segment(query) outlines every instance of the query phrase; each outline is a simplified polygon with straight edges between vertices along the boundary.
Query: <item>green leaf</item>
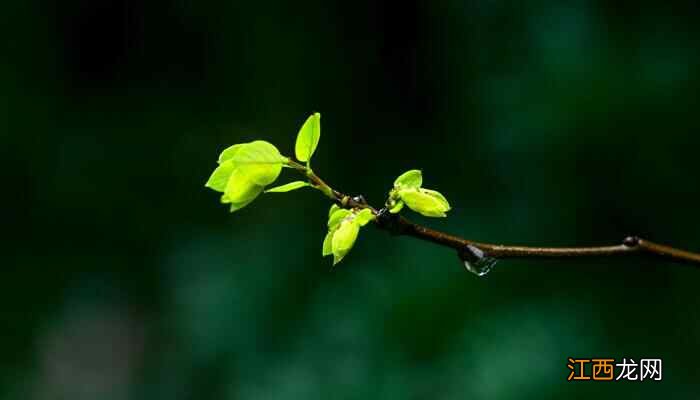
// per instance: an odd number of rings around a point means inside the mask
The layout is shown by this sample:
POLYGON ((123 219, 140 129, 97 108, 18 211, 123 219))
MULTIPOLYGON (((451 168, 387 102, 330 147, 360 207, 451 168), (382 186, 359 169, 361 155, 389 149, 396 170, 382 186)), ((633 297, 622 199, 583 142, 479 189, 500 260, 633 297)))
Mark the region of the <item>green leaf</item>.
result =
POLYGON ((265 193, 278 193, 287 192, 307 186, 312 186, 308 182, 302 181, 295 181, 289 183, 272 188, 265 191, 265 193))
POLYGON ((240 148, 233 153, 231 159, 237 164, 279 164, 284 163, 288 160, 281 155, 276 147, 272 144, 266 141, 260 140, 255 141, 243 144, 240 148))
POLYGON ((358 235, 360 226, 353 220, 343 221, 333 235, 331 245, 334 258, 333 265, 334 265, 341 261, 350 250, 352 247, 358 235))
POLYGON ((279 152, 275 146, 265 141, 258 140, 245 144, 234 153, 231 159, 237 169, 244 170, 247 177, 256 184, 264 186, 273 182, 280 174, 283 163, 286 163, 286 159, 279 152))
POLYGON ((242 202, 231 202, 231 200, 225 195, 227 194, 223 194, 221 197, 221 203, 226 204, 230 204, 230 212, 233 212, 244 207, 253 201, 256 198, 252 198, 246 201, 242 202))
POLYGON ((406 205, 414 211, 426 216, 433 217, 446 217, 445 213, 450 210, 449 202, 438 192, 432 190, 420 188, 422 189, 407 189, 399 191, 399 195, 406 205))
POLYGON ((422 172, 419 170, 413 169, 415 170, 410 170, 404 173, 397 178, 394 183, 394 187, 399 188, 417 188, 421 187, 422 183, 422 172))
POLYGON ((355 221, 361 226, 365 226, 368 223, 376 218, 376 217, 372 212, 370 209, 366 208, 358 212, 355 217, 355 221))
POLYGON ((390 213, 395 214, 399 213, 402 209, 405 203, 401 200, 400 200, 396 202, 395 203, 389 210, 390 213))
POLYGON ((308 162, 312 156, 318 144, 320 137, 320 113, 315 113, 309 116, 301 128, 298 134, 295 145, 295 153, 296 157, 299 161, 308 162))
POLYGON ((227 194, 223 194, 221 198, 221 203, 228 204, 230 204, 230 212, 233 212, 238 210, 246 206, 252 202, 258 196, 256 195, 251 197, 247 200, 240 202, 233 202, 225 195, 227 194))
POLYGON ((333 235, 336 231, 334 230, 328 232, 324 239, 323 243, 322 254, 323 256, 327 256, 332 254, 332 241, 333 235))
POLYGON ((227 148, 221 153, 219 157, 218 162, 220 164, 233 158, 234 154, 244 146, 246 144, 235 144, 227 148))
POLYGON ((338 204, 333 204, 329 210, 329 211, 328 215, 330 219, 330 217, 334 212, 339 210, 342 208, 337 205, 338 204))
POLYGON ((420 189, 420 192, 421 191, 432 196, 438 200, 442 205, 445 210, 445 211, 449 211, 451 208, 449 203, 445 197, 440 193, 437 191, 429 189, 420 189))
POLYGON ((230 212, 234 212, 246 206, 252 202, 255 198, 252 198, 248 200, 243 202, 237 203, 231 203, 230 208, 230 212))
POLYGON ((353 213, 349 210, 345 209, 339 209, 334 212, 329 218, 328 223, 328 228, 331 229, 336 229, 341 222, 341 221, 353 213))
POLYGON ((325 256, 333 253, 334 259, 334 265, 341 261, 349 251, 353 245, 358 235, 360 228, 376 218, 371 209, 363 209, 356 212, 333 205, 329 211, 328 232, 324 238, 322 254, 325 256))
POLYGON ((206 183, 205 186, 220 192, 224 192, 229 179, 234 169, 234 164, 229 161, 221 164, 215 169, 206 183))
POLYGON ((263 190, 263 185, 258 185, 250 179, 250 176, 244 169, 238 168, 233 171, 230 177, 225 190, 225 198, 232 203, 247 204, 258 196, 263 190))

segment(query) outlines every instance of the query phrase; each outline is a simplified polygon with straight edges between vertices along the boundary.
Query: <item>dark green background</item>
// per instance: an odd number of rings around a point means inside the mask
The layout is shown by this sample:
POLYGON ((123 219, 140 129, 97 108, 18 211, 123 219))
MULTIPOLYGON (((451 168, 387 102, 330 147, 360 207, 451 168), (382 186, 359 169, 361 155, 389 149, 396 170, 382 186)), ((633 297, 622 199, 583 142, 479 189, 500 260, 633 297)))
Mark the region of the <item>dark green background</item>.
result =
POLYGON ((322 134, 313 169, 335 187, 381 205, 393 179, 408 168, 423 169, 425 186, 442 191, 454 207, 446 220, 413 219, 474 240, 533 245, 612 244, 631 234, 700 251, 698 160, 700 36, 698 2, 505 2, 283 2, 87 0, 54 2, 5 1, 0 8, 2 59, 0 66, 0 165, 3 193, 0 365, 0 399, 368 399, 654 398, 693 399, 699 395, 700 270, 660 260, 635 257, 568 261, 504 260, 484 279, 467 273, 452 251, 408 238, 395 238, 367 226, 349 256, 335 269, 320 254, 329 202, 311 190, 262 197, 239 213, 229 214, 215 193, 203 187, 220 151, 228 145, 263 138, 290 155, 298 128, 311 111, 322 112, 322 134), (568 357, 663 358, 663 382, 566 382, 568 357))

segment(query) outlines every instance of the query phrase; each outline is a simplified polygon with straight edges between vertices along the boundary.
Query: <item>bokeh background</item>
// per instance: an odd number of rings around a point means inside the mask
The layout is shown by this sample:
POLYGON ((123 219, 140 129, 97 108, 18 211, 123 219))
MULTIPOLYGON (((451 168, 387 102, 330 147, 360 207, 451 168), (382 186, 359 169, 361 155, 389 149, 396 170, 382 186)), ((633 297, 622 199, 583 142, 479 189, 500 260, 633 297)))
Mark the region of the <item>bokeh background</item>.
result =
MULTIPOLYGON (((696 399, 700 390, 700 270, 661 260, 635 257, 568 261, 504 260, 484 279, 466 272, 453 252, 409 238, 395 238, 373 228, 364 229, 352 253, 335 269, 320 254, 329 202, 311 190, 262 197, 239 213, 229 214, 215 193, 203 187, 219 152, 230 144, 263 138, 290 154, 297 131, 309 112, 322 112, 322 137, 313 168, 333 186, 380 205, 394 177, 410 168, 423 169, 426 187, 439 189, 454 205, 448 219, 417 221, 475 240, 528 245, 589 245, 618 243, 628 233, 700 251, 699 180, 700 11, 696 2, 600 1, 289 2, 76 0, 59 2, 5 1, 1 6, 0 121, 4 245, 0 286, 0 399, 402 399, 643 398, 696 399), (663 382, 567 382, 567 357, 663 358, 663 382)), ((286 170, 281 181, 295 178, 286 170)))

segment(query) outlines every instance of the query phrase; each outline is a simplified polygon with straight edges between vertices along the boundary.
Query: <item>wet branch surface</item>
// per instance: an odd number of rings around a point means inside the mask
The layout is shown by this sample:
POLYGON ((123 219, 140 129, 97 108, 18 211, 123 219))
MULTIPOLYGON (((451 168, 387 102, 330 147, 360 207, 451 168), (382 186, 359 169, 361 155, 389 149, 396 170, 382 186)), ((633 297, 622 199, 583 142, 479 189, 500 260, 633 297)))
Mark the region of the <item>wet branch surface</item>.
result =
POLYGON ((417 224, 397 214, 390 214, 386 208, 378 210, 368 204, 362 196, 351 197, 333 189, 307 167, 290 160, 288 165, 306 175, 310 183, 325 194, 339 205, 346 208, 369 208, 377 217, 375 221, 376 226, 394 235, 409 236, 456 250, 462 260, 486 257, 497 259, 514 258, 555 258, 596 257, 638 254, 654 256, 700 267, 700 254, 653 242, 633 236, 625 237, 620 244, 606 246, 584 247, 550 247, 516 246, 478 242, 455 236, 417 224))

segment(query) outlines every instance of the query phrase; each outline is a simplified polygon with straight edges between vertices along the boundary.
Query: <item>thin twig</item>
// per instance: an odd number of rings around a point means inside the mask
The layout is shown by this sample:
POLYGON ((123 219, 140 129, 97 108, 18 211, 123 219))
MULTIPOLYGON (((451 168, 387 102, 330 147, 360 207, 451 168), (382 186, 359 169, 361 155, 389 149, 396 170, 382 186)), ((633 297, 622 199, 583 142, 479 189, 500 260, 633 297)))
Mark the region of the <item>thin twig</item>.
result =
POLYGON ((477 242, 450 235, 412 222, 402 217, 398 217, 399 234, 410 236, 459 250, 463 249, 469 245, 475 246, 491 257, 500 259, 505 258, 525 258, 529 257, 556 258, 621 255, 635 253, 649 254, 681 262, 700 265, 700 254, 691 252, 660 244, 633 236, 627 237, 618 245, 587 247, 538 247, 505 245, 477 242))
POLYGON ((586 247, 543 247, 515 246, 477 242, 458 237, 417 224, 401 216, 389 213, 385 208, 378 210, 367 204, 361 196, 352 197, 333 189, 308 168, 290 159, 288 165, 306 176, 311 184, 344 208, 369 208, 377 217, 375 221, 376 226, 393 234, 409 236, 457 250, 460 254, 471 245, 481 250, 486 256, 498 259, 507 258, 561 258, 624 255, 631 254, 646 254, 700 266, 700 254, 656 243, 633 236, 626 237, 621 244, 608 246, 586 247))

